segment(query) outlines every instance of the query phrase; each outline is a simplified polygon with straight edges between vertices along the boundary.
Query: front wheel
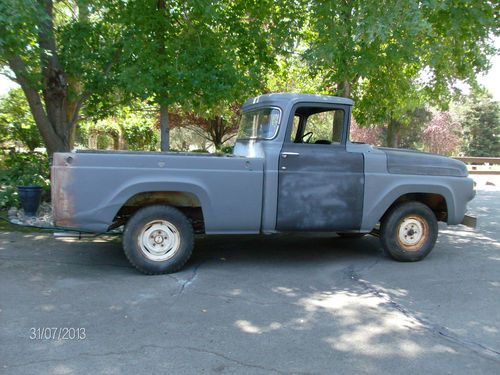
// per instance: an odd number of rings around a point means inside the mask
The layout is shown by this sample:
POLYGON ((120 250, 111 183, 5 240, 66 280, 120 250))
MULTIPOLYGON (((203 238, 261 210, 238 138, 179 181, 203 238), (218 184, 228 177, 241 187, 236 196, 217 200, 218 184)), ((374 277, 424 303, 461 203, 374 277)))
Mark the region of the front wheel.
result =
POLYGON ((437 239, 438 231, 438 226, 436 217, 431 209, 427 206, 419 202, 405 202, 394 207, 387 213, 382 221, 380 229, 380 238, 382 246, 386 252, 393 258, 399 261, 419 261, 426 257, 432 250, 437 239))
POLYGON ((170 273, 177 271, 185 264, 190 257, 194 246, 194 238, 192 225, 183 213, 174 207, 159 205, 154 205, 140 209, 127 222, 123 236, 123 247, 125 254, 132 265, 141 272, 151 275, 170 273))

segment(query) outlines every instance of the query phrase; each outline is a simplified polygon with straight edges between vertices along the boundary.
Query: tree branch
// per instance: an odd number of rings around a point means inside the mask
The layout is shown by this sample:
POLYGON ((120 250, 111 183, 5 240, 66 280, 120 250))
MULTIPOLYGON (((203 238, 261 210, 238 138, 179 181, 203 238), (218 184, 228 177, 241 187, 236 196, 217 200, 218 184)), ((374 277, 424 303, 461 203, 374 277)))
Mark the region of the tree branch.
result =
MULTIPOLYGON (((69 130, 74 126, 78 119, 79 113, 84 103, 92 94, 92 92, 87 90, 83 93, 78 100, 70 120, 67 126, 69 130)), ((116 63, 122 52, 121 45, 120 43, 118 47, 114 53, 111 59, 108 63, 103 70, 103 77, 106 77, 110 72, 112 68, 116 63)))
POLYGON ((84 102, 89 98, 91 94, 90 92, 86 92, 81 95, 77 102, 74 110, 70 120, 67 125, 67 129, 69 130, 70 129, 74 126, 78 119, 80 110, 83 105, 84 102))
POLYGON ((237 136, 237 133, 235 133, 231 135, 227 138, 222 140, 222 143, 224 143, 237 136))
POLYGON ((15 75, 13 76, 9 74, 8 73, 3 71, 4 72, 0 72, 0 75, 2 75, 14 82, 18 84, 19 84, 19 82, 17 78, 16 79, 15 75))
POLYGON ((190 125, 189 125, 185 127, 189 129, 206 140, 212 142, 212 140, 206 133, 200 132, 197 128, 197 127, 190 125))
POLYGON ((20 85, 25 95, 34 118, 47 147, 52 150, 57 148, 56 143, 59 143, 60 139, 53 128, 49 120, 41 100, 39 92, 32 87, 27 77, 27 70, 24 61, 19 56, 15 55, 9 57, 8 60, 9 66, 16 76, 16 80, 20 85))
POLYGON ((60 64, 57 56, 55 37, 54 39, 53 20, 53 4, 52 0, 38 0, 43 7, 46 13, 47 17, 46 19, 42 19, 39 26, 38 38, 41 49, 42 71, 44 71, 44 76, 51 73, 49 71, 51 68, 60 70, 60 64), (50 54, 46 54, 46 51, 50 51, 50 54))

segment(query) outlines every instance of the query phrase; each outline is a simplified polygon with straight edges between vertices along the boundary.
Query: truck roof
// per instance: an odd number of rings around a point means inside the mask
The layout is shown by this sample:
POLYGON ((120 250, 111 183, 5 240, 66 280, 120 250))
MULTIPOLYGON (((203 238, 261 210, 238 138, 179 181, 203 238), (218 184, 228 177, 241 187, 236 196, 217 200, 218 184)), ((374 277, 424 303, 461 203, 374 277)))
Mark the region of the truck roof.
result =
POLYGON ((322 103, 337 104, 352 105, 355 103, 350 99, 342 97, 322 95, 307 94, 293 93, 271 93, 262 95, 249 99, 243 104, 243 108, 253 106, 259 104, 275 104, 277 105, 282 104, 286 104, 298 102, 311 102, 322 103))

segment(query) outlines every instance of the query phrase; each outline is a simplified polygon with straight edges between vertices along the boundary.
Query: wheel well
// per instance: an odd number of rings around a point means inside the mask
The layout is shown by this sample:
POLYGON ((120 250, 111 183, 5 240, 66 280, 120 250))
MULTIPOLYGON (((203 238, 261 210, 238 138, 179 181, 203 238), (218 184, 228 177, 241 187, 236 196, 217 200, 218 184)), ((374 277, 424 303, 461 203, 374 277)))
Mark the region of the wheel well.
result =
POLYGON ((394 206, 403 202, 416 201, 420 202, 428 206, 434 213, 438 221, 446 221, 448 216, 448 210, 446 200, 442 195, 433 193, 408 193, 401 196, 393 202, 393 203, 386 211, 386 213, 394 206))
POLYGON ((152 205, 159 204, 175 207, 185 214, 193 226, 195 233, 204 233, 204 224, 203 213, 201 203, 197 196, 189 192, 169 191, 153 191, 139 193, 133 196, 126 201, 115 216, 113 223, 109 229, 113 229, 125 224, 132 215, 141 208, 152 205))

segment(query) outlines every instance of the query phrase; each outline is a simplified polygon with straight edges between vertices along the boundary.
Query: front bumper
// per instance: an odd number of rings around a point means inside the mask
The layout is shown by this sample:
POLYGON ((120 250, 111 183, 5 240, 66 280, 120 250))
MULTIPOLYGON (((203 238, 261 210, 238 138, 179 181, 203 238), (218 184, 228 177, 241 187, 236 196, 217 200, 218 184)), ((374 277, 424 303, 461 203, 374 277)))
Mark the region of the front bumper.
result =
POLYGON ((467 226, 471 228, 476 228, 477 224, 477 218, 473 216, 467 215, 465 215, 461 223, 463 225, 467 226))

